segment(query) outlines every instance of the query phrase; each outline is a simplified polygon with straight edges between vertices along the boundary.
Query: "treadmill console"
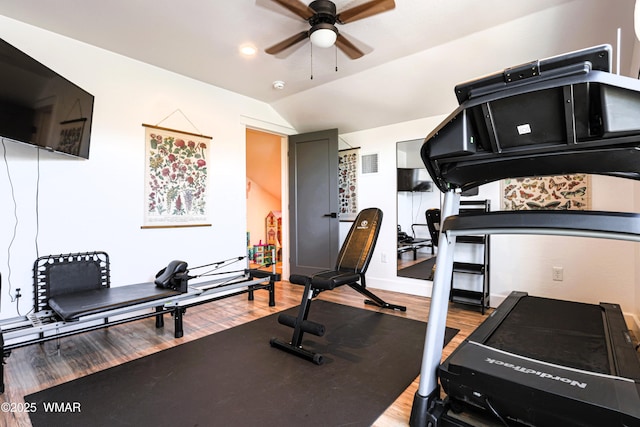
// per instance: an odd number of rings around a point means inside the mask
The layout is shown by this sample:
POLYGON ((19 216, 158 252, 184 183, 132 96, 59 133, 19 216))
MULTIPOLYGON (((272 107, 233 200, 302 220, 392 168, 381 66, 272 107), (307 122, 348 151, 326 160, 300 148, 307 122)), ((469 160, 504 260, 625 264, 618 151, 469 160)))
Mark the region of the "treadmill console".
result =
POLYGON ((640 143, 640 81, 609 73, 611 46, 605 45, 508 69, 487 77, 458 85, 455 90, 460 106, 427 137, 421 151, 422 158, 432 178, 442 192, 456 187, 464 191, 482 184, 506 178, 584 173, 604 174, 636 179, 640 179, 637 169, 640 153, 637 149, 640 143))

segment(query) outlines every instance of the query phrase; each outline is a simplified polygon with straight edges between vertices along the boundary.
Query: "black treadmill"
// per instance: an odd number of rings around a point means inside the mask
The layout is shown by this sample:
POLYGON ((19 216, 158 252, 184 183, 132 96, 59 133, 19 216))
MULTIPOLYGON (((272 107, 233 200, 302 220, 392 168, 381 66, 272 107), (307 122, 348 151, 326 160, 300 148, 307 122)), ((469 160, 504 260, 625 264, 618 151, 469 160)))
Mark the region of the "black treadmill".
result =
POLYGON ((447 404, 455 410, 462 410, 469 405, 500 417, 509 425, 527 425, 572 426, 576 425, 631 426, 640 424, 640 367, 619 306, 605 303, 595 305, 536 297, 514 291, 500 306, 439 368, 440 382, 448 397, 447 404))
POLYGON ((456 237, 471 234, 527 234, 575 236, 640 241, 640 215, 633 213, 558 210, 504 211, 459 214, 459 193, 489 182, 507 178, 590 173, 640 180, 640 81, 610 73, 611 47, 603 45, 511 68, 455 87, 460 106, 427 137, 420 154, 437 187, 445 193, 436 273, 432 293, 419 388, 414 397, 410 422, 411 426, 472 425, 452 412, 477 410, 503 425, 544 426, 640 426, 640 357, 634 347, 619 306, 614 303, 587 304, 532 296, 515 291, 440 365, 456 237), (441 396, 440 383, 446 396, 441 396))

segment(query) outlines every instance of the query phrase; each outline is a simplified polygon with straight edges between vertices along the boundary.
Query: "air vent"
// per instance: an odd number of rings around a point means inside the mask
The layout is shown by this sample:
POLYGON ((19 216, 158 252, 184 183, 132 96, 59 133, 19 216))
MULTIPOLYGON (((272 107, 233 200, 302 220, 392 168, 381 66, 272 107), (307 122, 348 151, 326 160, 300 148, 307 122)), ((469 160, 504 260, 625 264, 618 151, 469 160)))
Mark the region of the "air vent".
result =
POLYGON ((361 155, 362 170, 362 174, 378 173, 378 153, 373 154, 361 155))

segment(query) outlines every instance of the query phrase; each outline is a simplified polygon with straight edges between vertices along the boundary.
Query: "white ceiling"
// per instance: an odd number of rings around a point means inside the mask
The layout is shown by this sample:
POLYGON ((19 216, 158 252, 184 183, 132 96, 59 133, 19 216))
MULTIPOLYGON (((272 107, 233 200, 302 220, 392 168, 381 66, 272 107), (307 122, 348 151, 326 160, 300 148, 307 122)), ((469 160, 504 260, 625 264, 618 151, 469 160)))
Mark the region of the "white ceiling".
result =
MULTIPOLYGON (((98 2, 83 0, 0 0, 0 14, 235 92, 267 102, 300 132, 337 127, 342 134, 420 118, 450 113, 456 104, 452 88, 458 83, 511 66, 603 43, 616 44, 618 27, 622 29, 622 74, 629 74, 635 38, 632 31, 634 0, 396 0, 396 9, 339 27, 340 32, 368 54, 354 61, 334 49, 313 49, 313 72, 311 68, 310 44, 306 42, 278 57, 264 53, 265 48, 308 28, 308 24, 270 0, 113 0, 98 2), (239 52, 239 46, 248 43, 260 49, 254 58, 245 58, 239 52), (285 81, 285 88, 279 91, 271 87, 275 80, 285 81)), ((364 2, 360 0, 335 0, 338 12, 364 2)))

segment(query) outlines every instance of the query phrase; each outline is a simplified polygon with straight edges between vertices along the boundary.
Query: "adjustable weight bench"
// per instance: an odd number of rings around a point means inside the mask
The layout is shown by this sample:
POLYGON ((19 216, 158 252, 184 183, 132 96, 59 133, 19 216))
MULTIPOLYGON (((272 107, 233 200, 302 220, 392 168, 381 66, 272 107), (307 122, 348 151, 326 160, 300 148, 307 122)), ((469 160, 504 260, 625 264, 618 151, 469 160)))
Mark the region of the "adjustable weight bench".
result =
POLYGON ((273 337, 270 342, 271 346, 291 353, 309 360, 319 365, 323 363, 323 355, 302 348, 302 339, 305 332, 318 336, 324 336, 325 329, 323 325, 308 319, 312 299, 323 291, 332 290, 337 287, 346 285, 369 298, 364 303, 384 308, 402 311, 406 311, 406 307, 387 303, 366 288, 365 275, 375 247, 382 221, 383 214, 381 210, 376 208, 369 208, 361 211, 351 227, 338 255, 336 265, 334 270, 320 272, 312 276, 294 274, 290 276, 290 282, 305 287, 297 316, 282 314, 278 317, 278 322, 294 329, 291 342, 282 341, 273 337))

